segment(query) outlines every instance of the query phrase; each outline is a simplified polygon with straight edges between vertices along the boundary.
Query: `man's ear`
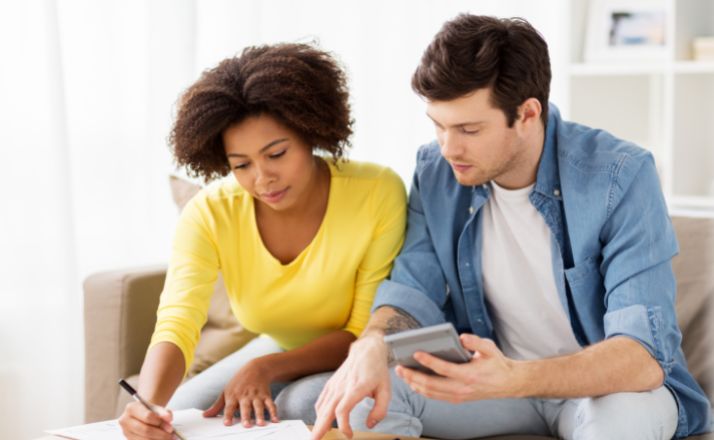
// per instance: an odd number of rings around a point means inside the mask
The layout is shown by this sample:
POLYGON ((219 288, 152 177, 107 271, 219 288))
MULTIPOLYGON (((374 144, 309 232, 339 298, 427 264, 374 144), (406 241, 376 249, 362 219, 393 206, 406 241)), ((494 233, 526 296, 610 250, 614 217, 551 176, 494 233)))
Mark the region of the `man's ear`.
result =
POLYGON ((542 111, 542 107, 538 99, 531 97, 524 101, 518 108, 518 122, 521 127, 525 129, 529 129, 539 123, 542 111))

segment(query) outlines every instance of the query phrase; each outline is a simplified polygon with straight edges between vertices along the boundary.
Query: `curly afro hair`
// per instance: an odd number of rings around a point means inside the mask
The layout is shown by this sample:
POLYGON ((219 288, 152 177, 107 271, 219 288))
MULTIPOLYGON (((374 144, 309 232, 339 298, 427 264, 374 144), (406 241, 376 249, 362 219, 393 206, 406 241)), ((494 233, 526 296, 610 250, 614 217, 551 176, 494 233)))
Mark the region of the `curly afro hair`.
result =
POLYGON ((353 121, 351 120, 346 77, 336 61, 327 53, 305 44, 278 44, 245 48, 239 56, 223 60, 218 66, 203 73, 199 80, 187 89, 179 100, 177 116, 169 138, 177 165, 184 166, 192 177, 202 177, 206 182, 227 175, 230 171, 221 136, 224 130, 248 117, 266 113, 297 133, 306 144, 330 154, 335 162, 342 158, 349 147, 353 121))

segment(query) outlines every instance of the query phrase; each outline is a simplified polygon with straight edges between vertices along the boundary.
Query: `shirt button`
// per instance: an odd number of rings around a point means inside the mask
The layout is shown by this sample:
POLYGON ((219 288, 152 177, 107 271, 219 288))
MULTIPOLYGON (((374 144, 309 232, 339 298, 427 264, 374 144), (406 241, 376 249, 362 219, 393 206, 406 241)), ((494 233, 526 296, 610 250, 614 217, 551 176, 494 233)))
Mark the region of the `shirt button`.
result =
POLYGON ((466 262, 468 263, 465 263, 465 267, 470 267, 470 263, 466 262))
POLYGON ((473 214, 475 210, 474 207, 470 206, 468 210, 469 214, 473 214))
POLYGON ((553 194, 557 197, 561 196, 559 195, 561 194, 559 189, 555 189, 553 192, 553 194))

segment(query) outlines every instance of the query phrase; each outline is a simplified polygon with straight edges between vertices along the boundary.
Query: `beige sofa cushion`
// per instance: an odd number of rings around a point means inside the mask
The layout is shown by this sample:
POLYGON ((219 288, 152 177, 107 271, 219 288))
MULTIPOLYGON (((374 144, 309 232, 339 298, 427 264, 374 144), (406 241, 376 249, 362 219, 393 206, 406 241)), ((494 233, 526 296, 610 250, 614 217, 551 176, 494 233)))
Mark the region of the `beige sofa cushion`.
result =
MULTIPOLYGON (((207 321, 201 332, 201 337, 196 348, 194 361, 189 369, 187 377, 191 377, 201 372, 214 363, 231 353, 237 350, 256 336, 256 335, 243 328, 232 313, 221 274, 219 274, 214 293, 209 307, 207 321)), ((170 183, 172 196, 177 206, 180 211, 193 196, 200 190, 200 186, 175 176, 170 176, 170 183)))
POLYGON ((689 365, 689 369, 708 395, 710 400, 714 402, 714 219, 678 217, 672 219, 680 248, 680 254, 674 258, 672 263, 677 282, 677 306, 678 320, 683 336, 682 346, 689 365))

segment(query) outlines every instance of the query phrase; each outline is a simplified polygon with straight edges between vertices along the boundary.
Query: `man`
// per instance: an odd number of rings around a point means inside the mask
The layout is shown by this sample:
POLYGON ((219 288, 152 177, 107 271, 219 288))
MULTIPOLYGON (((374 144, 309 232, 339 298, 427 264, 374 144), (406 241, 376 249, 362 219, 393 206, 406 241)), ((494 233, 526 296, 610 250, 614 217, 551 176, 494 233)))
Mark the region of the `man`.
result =
POLYGON ((413 89, 427 100, 427 113, 436 126, 437 142, 420 148, 410 197, 407 239, 389 280, 380 285, 367 329, 351 348, 347 360, 328 382, 315 407, 318 417, 312 437, 318 440, 336 417, 340 429, 351 437, 351 426, 402 435, 456 438, 519 433, 557 436, 568 439, 666 439, 710 430, 710 403, 685 366, 674 308, 675 284, 670 261, 678 250, 651 154, 602 131, 563 121, 555 107, 548 107, 550 72, 547 44, 525 20, 462 15, 445 24, 426 51, 412 81, 413 89), (468 364, 452 364, 420 352, 415 359, 439 375, 429 375, 399 366, 390 373, 384 334, 449 321, 462 333, 461 344, 475 354, 468 364))

